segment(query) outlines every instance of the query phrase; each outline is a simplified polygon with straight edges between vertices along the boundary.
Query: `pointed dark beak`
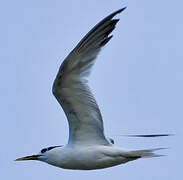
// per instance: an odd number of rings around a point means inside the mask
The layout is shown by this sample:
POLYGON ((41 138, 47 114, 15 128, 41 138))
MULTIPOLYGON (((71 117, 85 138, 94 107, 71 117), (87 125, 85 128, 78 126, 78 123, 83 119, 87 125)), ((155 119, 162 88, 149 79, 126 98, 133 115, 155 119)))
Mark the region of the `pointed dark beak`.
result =
POLYGON ((28 156, 20 158, 19 158, 13 161, 18 161, 31 160, 38 160, 38 158, 42 155, 30 155, 32 156, 28 156))

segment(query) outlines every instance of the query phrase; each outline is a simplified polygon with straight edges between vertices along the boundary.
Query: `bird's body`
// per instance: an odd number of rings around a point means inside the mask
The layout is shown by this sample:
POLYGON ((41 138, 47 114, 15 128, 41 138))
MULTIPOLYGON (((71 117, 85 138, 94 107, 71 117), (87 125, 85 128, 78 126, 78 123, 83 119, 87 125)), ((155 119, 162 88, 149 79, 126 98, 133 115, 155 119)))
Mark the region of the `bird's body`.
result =
POLYGON ((44 161, 50 164, 59 167, 67 169, 79 169, 86 170, 99 169, 114 166, 128 161, 128 158, 123 157, 123 153, 126 153, 122 149, 112 146, 97 145, 85 146, 77 146, 73 147, 68 145, 61 147, 53 149, 55 150, 50 151, 50 158, 44 161))
POLYGON ((114 16, 121 12, 126 8, 122 8, 106 17, 93 28, 78 44, 63 62, 58 73, 53 85, 53 93, 59 103, 62 107, 67 117, 69 125, 69 137, 68 144, 64 146, 56 146, 42 149, 41 152, 36 155, 28 156, 16 160, 16 161, 27 160, 39 160, 55 166, 67 169, 81 169, 86 170, 106 168, 141 158, 159 156, 152 152, 160 149, 135 150, 131 150, 119 148, 114 145, 112 140, 107 139, 104 133, 103 122, 101 113, 87 83, 87 79, 95 62, 97 56, 102 48, 112 37, 110 34, 114 29, 119 19, 113 19, 114 16))
POLYGON ((100 169, 110 167, 131 161, 143 157, 147 157, 158 156, 154 154, 153 155, 152 150, 135 151, 127 149, 126 150, 115 146, 111 144, 107 145, 80 145, 72 146, 68 145, 55 148, 54 149, 47 152, 47 157, 49 158, 41 157, 40 156, 40 161, 43 161, 55 166, 67 169, 76 169, 85 170, 100 169))

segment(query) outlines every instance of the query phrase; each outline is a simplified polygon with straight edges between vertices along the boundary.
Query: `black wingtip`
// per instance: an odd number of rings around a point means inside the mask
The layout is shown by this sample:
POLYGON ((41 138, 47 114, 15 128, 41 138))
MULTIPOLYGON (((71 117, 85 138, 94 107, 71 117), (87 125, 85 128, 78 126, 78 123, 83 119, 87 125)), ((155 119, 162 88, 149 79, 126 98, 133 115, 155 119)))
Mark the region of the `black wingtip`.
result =
POLYGON ((127 7, 124 7, 116 11, 112 14, 113 18, 116 14, 118 14, 125 10, 127 7))
POLYGON ((108 16, 102 21, 105 21, 111 19, 116 15, 120 13, 126 9, 126 7, 124 7, 114 12, 108 16))
POLYGON ((126 9, 128 7, 124 7, 120 9, 115 13, 120 13, 126 9))
POLYGON ((174 136, 174 134, 152 134, 148 135, 126 135, 126 137, 153 137, 151 138, 157 137, 161 137, 170 136, 174 136))

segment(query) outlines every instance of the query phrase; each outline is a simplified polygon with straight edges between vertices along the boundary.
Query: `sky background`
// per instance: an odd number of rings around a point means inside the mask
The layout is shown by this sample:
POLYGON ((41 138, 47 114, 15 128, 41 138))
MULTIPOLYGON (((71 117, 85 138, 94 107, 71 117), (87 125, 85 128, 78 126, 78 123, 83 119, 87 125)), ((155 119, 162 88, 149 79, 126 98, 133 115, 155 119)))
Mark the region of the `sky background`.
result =
POLYGON ((13 1, 7 0, 0 3, 0 19, 1 23, 0 34, 0 60, 0 88, 1 94, 0 111, 1 115, 0 138, 1 144, 0 149, 1 159, 0 164, 1 170, 0 179, 7 180, 13 179, 22 180, 42 179, 46 180, 75 179, 85 180, 102 179, 109 180, 113 179, 136 180, 165 180, 182 179, 182 156, 183 100, 183 25, 182 20, 183 14, 182 10, 183 2, 179 0, 174 1, 166 0, 156 0, 150 1, 144 0, 114 1, 94 0, 90 1, 82 0, 51 0, 35 0, 27 1, 19 0, 13 1), (113 33, 114 37, 100 53, 90 78, 90 85, 100 107, 103 116, 106 136, 114 136, 116 145, 127 148, 142 149, 162 147, 170 147, 158 153, 168 155, 160 158, 143 159, 103 170, 83 171, 66 170, 51 166, 45 163, 33 161, 23 162, 13 162, 16 158, 37 153, 43 148, 67 143, 68 135, 68 125, 64 113, 51 92, 52 84, 62 61, 88 31, 103 18, 118 9, 127 6, 126 10, 118 15, 120 21, 113 33), (173 133, 177 136, 158 138, 124 138, 114 135, 131 134, 151 134, 153 133, 173 133))

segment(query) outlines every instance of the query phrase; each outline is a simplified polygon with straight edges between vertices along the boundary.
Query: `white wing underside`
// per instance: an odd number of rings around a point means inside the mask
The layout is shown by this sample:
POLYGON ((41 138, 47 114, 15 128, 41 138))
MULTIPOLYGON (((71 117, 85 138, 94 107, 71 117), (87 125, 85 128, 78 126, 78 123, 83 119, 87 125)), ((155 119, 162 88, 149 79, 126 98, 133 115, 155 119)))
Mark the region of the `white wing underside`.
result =
POLYGON ((113 37, 108 35, 114 30, 115 26, 119 19, 112 19, 115 15, 123 11, 126 8, 123 8, 113 13, 105 18, 94 27, 78 44, 74 49, 67 57, 62 64, 57 75, 53 85, 53 93, 59 103, 62 107, 67 117, 69 125, 69 139, 68 144, 74 145, 75 144, 99 144, 108 145, 109 143, 104 134, 103 123, 101 114, 98 106, 91 92, 86 79, 89 75, 92 67, 99 52, 104 45, 113 37))

